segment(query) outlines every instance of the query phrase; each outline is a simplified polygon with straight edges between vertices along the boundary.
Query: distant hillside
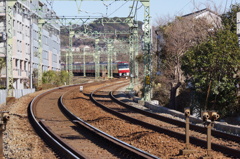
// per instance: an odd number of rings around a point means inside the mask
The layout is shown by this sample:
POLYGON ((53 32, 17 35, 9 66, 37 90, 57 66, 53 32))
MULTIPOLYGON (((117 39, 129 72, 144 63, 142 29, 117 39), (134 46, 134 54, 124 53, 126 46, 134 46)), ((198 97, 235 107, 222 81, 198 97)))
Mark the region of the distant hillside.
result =
MULTIPOLYGON (((119 18, 116 17, 111 19, 107 18, 99 19, 95 20, 87 25, 84 26, 75 24, 72 27, 75 32, 75 33, 80 32, 84 32, 84 30, 86 30, 93 33, 94 32, 103 33, 110 32, 114 33, 115 31, 119 31, 128 33, 129 31, 129 26, 125 23, 101 23, 107 20, 108 21, 118 21, 119 18)), ((88 35, 82 35, 81 33, 81 36, 75 36, 73 39, 73 47, 76 47, 82 45, 94 46, 95 39, 96 35, 97 34, 92 34, 92 36, 95 36, 95 37, 91 37, 88 35)), ((69 32, 66 28, 62 28, 61 31, 61 46, 64 47, 69 46, 69 32)), ((129 34, 119 34, 115 36, 114 34, 107 34, 106 33, 105 38, 112 38, 127 39, 129 36, 129 34)), ((138 24, 138 30, 141 35, 142 32, 141 27, 142 29, 143 22, 139 21, 135 22, 138 24)), ((104 38, 103 35, 100 35, 99 39, 103 39, 104 38)), ((102 42, 100 41, 100 45, 103 43, 104 46, 105 44, 102 42)), ((122 21, 125 21, 123 20, 125 19, 121 18, 122 21)))

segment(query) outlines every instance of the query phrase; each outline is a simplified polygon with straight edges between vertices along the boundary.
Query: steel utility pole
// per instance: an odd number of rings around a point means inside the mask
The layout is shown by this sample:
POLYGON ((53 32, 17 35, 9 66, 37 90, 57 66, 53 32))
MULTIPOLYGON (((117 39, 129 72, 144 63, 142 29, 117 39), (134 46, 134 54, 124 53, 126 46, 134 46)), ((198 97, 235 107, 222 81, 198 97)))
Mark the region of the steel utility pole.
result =
POLYGON ((73 63, 72 48, 72 43, 73 37, 75 33, 72 29, 72 25, 70 22, 69 31, 69 55, 68 53, 69 57, 69 61, 68 66, 69 64, 68 69, 69 67, 68 71, 70 72, 68 72, 69 78, 69 84, 73 84, 72 72, 73 68, 73 63))
POLYGON ((12 65, 13 61, 12 57, 13 41, 13 6, 15 5, 16 1, 6 1, 6 27, 7 37, 6 41, 7 45, 6 49, 6 62, 7 66, 6 73, 6 81, 7 87, 6 85, 7 93, 7 97, 13 97, 13 67, 12 65))
POLYGON ((144 6, 144 23, 143 28, 144 34, 143 38, 144 62, 144 73, 145 77, 144 86, 144 96, 143 100, 146 101, 150 101, 151 99, 152 83, 151 85, 152 71, 152 61, 151 44, 151 36, 150 15, 150 0, 147 2, 142 2, 144 6))
POLYGON ((39 19, 38 24, 39 31, 38 42, 39 47, 38 50, 38 55, 37 55, 39 60, 38 67, 38 87, 42 87, 42 72, 43 74, 42 61, 43 61, 42 58, 43 58, 42 55, 43 48, 42 47, 42 36, 43 32, 42 34, 43 30, 42 32, 43 28, 43 24, 44 25, 46 21, 43 19, 39 19))
POLYGON ((95 61, 95 79, 99 79, 100 77, 100 57, 99 59, 100 55, 99 53, 99 49, 98 42, 99 44, 99 39, 95 39, 95 59, 94 57, 95 61))
POLYGON ((107 45, 108 59, 108 78, 113 78, 112 73, 112 41, 108 39, 107 40, 107 45))

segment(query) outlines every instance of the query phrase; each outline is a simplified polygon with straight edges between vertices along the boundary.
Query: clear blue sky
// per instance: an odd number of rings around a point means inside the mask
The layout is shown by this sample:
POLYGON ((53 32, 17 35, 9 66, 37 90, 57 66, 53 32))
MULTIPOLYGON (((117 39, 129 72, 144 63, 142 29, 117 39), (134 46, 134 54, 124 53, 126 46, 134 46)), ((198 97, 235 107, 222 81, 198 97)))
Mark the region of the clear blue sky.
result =
MULTIPOLYGON (((76 1, 64 1, 66 2, 56 0, 52 2, 53 9, 57 12, 57 15, 62 16, 89 16, 87 15, 103 17, 104 16, 112 17, 116 16, 121 17, 125 17, 129 15, 131 9, 129 8, 133 3, 133 1, 126 2, 124 1, 82 1, 84 2, 76 1)), ((240 0, 150 0, 151 7, 150 5, 152 20, 152 22, 154 25, 159 18, 173 17, 177 15, 182 15, 190 13, 197 10, 205 8, 209 5, 214 11, 216 10, 221 13, 229 9, 230 4, 240 3, 240 0)), ((139 1, 138 5, 137 20, 143 20, 143 7, 141 7, 141 3, 139 1)), ((135 6, 136 4, 138 2, 135 2, 135 6)))

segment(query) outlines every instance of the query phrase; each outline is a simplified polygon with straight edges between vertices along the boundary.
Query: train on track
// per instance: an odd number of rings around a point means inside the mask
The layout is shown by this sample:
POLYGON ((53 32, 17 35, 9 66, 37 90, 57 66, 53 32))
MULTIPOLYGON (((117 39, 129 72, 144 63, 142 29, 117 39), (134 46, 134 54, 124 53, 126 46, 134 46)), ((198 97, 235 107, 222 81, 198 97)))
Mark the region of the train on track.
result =
MULTIPOLYGON (((129 67, 129 63, 125 61, 117 61, 112 63, 112 68, 113 76, 117 77, 128 76, 129 76, 129 71, 130 73, 129 67)), ((73 70, 72 71, 74 75, 83 75, 84 73, 84 65, 83 63, 75 62, 72 67, 73 70)), ((95 73, 95 63, 86 63, 85 66, 85 71, 86 75, 94 75, 95 73)), ((104 72, 108 73, 107 72, 108 63, 106 62, 101 62, 100 64, 99 62, 100 71, 100 75, 104 72)), ((61 64, 61 68, 62 70, 66 70, 66 64, 61 64)))

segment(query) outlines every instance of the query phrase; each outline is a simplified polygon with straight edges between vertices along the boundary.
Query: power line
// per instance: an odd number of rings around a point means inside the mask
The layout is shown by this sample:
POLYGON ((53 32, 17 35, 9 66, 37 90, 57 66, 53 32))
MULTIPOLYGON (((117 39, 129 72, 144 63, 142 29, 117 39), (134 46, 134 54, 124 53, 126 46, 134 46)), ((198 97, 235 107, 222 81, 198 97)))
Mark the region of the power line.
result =
POLYGON ((136 12, 137 14, 137 10, 138 10, 144 5, 141 5, 138 9, 138 0, 135 8, 134 18, 137 20, 136 14, 137 16, 136 12))
POLYGON ((131 15, 134 7, 135 1, 133 1, 133 4, 130 12, 128 16, 129 18, 131 15))
POLYGON ((82 1, 80 1, 79 7, 77 1, 75 1, 77 6, 78 12, 81 12, 81 9, 82 1))
POLYGON ((112 13, 108 15, 108 17, 115 13, 116 12, 128 2, 127 0, 124 4, 123 4, 113 12, 112 13))
POLYGON ((194 1, 195 4, 195 1, 194 0, 190 0, 187 4, 178 11, 177 14, 183 10, 187 5, 193 1, 194 1))
POLYGON ((225 14, 226 11, 228 0, 226 0, 226 2, 224 12, 225 14))
POLYGON ((107 4, 103 2, 102 1, 103 4, 106 8, 106 17, 108 13, 108 7, 112 5, 112 4, 116 2, 117 1, 113 1, 112 3, 107 4))

